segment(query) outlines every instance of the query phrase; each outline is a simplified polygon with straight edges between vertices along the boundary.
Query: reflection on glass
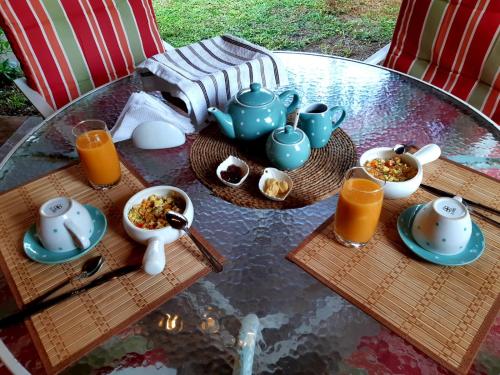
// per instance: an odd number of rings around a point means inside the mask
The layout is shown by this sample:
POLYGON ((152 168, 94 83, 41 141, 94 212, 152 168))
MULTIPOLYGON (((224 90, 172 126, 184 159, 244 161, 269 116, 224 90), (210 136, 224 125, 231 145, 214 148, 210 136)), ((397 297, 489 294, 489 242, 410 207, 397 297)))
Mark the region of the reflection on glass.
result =
POLYGON ((217 313, 213 308, 209 306, 206 311, 202 312, 201 323, 200 321, 199 327, 203 332, 208 333, 216 333, 220 331, 219 317, 217 313))
POLYGON ((170 333, 177 333, 183 330, 183 322, 182 317, 176 314, 171 314, 167 313, 162 317, 161 317, 158 323, 158 327, 170 333))

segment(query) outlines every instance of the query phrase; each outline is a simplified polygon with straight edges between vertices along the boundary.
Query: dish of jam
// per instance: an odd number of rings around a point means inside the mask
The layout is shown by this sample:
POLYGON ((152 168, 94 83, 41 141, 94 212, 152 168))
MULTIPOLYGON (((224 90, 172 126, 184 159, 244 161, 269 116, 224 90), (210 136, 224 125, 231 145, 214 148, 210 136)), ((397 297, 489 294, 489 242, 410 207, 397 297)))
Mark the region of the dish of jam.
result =
POLYGON ((221 178, 230 183, 237 184, 242 178, 244 174, 243 170, 239 167, 233 164, 227 168, 227 170, 220 172, 221 178))

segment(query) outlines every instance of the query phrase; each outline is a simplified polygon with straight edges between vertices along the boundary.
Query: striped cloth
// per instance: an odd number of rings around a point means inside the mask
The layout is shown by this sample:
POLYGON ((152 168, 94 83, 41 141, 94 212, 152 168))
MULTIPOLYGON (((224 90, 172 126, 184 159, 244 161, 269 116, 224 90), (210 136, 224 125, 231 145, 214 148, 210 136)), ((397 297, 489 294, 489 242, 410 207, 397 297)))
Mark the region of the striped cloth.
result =
POLYGON ((188 112, 193 122, 199 125, 203 123, 207 116, 207 107, 214 106, 221 108, 240 90, 248 87, 253 82, 258 82, 269 89, 288 84, 287 72, 277 57, 267 49, 231 35, 224 35, 202 41, 153 56, 139 66, 148 70, 168 84, 166 90, 175 97, 182 99, 186 105, 188 112))
POLYGON ((4 30, 15 54, 20 62, 29 86, 41 94, 53 109, 59 108, 94 88, 133 72, 137 64, 152 56, 165 51, 157 28, 151 0, 0 0, 0 25, 4 30))
POLYGON ((491 118, 498 124, 500 120, 499 100, 500 96, 500 0, 403 0, 389 52, 383 65, 422 79, 435 85, 468 102, 491 118))

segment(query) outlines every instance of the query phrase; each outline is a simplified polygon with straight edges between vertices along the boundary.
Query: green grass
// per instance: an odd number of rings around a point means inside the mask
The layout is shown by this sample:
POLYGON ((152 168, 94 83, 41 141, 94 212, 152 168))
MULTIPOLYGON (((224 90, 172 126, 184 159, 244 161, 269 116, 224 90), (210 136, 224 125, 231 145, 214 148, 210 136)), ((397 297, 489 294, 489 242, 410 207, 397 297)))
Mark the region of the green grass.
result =
POLYGON ((30 115, 37 112, 31 105, 31 104, 24 94, 16 88, 16 86, 12 83, 3 83, 0 87, 0 115, 30 115))
MULTIPOLYGON (((365 58, 390 41, 399 9, 401 0, 153 0, 160 32, 163 39, 177 47, 225 33, 233 34, 274 50, 295 50, 319 52, 361 59, 365 58)), ((10 81, 6 82, 5 70, 0 68, 0 114, 14 115, 37 113, 25 97, 10 81)), ((0 52, 4 52, 8 46, 0 34, 0 52)))
POLYGON ((176 47, 192 43, 199 40, 227 33, 236 35, 274 50, 297 50, 316 51, 352 57, 366 46, 372 49, 374 45, 379 46, 390 42, 399 8, 399 0, 360 0, 354 7, 351 0, 202 0, 153 0, 161 37, 176 47))

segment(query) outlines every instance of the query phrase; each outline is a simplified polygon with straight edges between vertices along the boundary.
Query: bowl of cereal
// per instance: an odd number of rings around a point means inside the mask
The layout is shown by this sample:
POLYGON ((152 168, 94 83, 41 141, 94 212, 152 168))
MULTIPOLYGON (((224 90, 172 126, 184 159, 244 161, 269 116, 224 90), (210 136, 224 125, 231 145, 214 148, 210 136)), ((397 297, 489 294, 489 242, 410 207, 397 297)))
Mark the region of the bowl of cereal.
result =
POLYGON ((172 228, 165 219, 165 214, 169 211, 174 211, 183 214, 187 219, 190 227, 193 221, 194 213, 193 205, 187 194, 180 189, 172 186, 155 186, 143 190, 137 193, 130 198, 125 205, 123 211, 123 225, 126 232, 131 238, 140 243, 147 244, 147 248, 143 260, 143 267, 146 273, 153 275, 157 274, 163 271, 166 263, 164 245, 171 243, 181 237, 185 232, 172 228))
POLYGON ((423 176, 423 165, 431 162, 439 158, 441 151, 440 147, 435 144, 428 144, 413 154, 405 153, 399 155, 394 152, 393 148, 387 147, 372 148, 361 155, 359 165, 366 167, 366 172, 370 178, 387 181, 384 188, 384 198, 393 199, 406 198, 415 192, 421 184, 423 176))

